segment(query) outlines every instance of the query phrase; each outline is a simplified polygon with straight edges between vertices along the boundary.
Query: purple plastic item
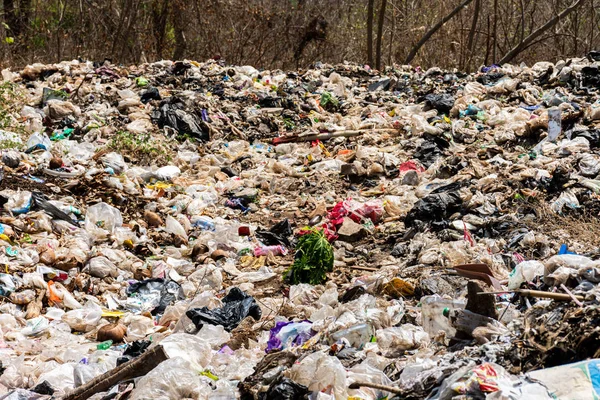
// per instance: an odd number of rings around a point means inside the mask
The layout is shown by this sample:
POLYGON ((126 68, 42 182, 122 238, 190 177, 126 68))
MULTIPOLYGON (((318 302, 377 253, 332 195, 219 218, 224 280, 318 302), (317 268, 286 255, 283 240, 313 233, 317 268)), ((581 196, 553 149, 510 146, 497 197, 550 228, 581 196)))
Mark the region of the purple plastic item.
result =
POLYGON ((267 353, 274 350, 281 350, 289 346, 298 346, 304 343, 317 333, 311 329, 312 322, 305 320, 298 322, 277 322, 274 328, 271 329, 266 351, 267 353))

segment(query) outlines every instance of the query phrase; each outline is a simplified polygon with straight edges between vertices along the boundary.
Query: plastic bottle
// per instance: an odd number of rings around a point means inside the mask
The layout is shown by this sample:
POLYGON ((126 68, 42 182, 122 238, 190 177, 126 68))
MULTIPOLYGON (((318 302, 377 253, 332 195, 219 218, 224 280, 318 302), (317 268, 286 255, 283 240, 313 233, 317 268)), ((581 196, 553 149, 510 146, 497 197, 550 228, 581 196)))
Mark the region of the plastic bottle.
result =
POLYGON ((362 324, 358 324, 346 329, 336 332, 331 335, 331 339, 335 342, 343 338, 347 339, 353 347, 358 348, 362 348, 366 343, 370 342, 374 332, 372 328, 369 324, 364 323, 362 324))
POLYGON ((433 296, 427 296, 422 298, 421 301, 422 321, 423 329, 432 337, 436 336, 441 331, 446 332, 446 337, 453 337, 456 333, 456 329, 452 327, 447 317, 444 316, 444 310, 448 308, 448 312, 455 309, 464 309, 467 303, 463 301, 444 299, 439 296, 435 295, 433 296))
POLYGON ((97 345, 97 349, 100 350, 108 350, 112 345, 112 340, 109 340, 102 342, 97 345))
POLYGON ((254 252, 255 257, 261 256, 265 256, 271 253, 274 255, 286 255, 288 252, 286 248, 284 246, 280 245, 276 245, 272 246, 263 246, 255 247, 254 252))
POLYGON ((215 223, 213 221, 210 217, 203 216, 199 216, 192 224, 194 227, 198 227, 204 230, 213 231, 217 230, 216 229, 215 223))

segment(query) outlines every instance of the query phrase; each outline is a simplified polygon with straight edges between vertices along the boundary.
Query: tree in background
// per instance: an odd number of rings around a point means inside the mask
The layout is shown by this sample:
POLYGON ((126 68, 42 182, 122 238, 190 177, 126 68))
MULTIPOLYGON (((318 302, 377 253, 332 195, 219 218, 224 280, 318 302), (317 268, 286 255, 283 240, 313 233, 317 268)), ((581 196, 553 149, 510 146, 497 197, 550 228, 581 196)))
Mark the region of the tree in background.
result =
POLYGON ((136 63, 166 58, 203 60, 219 55, 226 62, 268 68, 288 68, 305 67, 316 61, 335 63, 346 61, 366 63, 375 68, 406 62, 425 67, 435 66, 467 70, 495 62, 532 62, 584 55, 591 50, 600 48, 600 20, 597 13, 600 0, 363 0, 43 0, 1 0, 0 54, 2 65, 22 66, 37 61, 45 63, 77 58, 101 61, 107 58, 118 63, 136 63))

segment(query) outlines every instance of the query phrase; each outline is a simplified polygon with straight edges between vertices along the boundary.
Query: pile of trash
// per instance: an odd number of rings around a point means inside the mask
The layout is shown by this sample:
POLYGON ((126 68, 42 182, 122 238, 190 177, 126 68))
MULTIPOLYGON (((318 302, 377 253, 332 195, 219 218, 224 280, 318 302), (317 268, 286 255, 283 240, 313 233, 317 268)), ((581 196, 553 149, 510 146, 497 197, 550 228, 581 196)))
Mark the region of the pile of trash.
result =
POLYGON ((585 58, 526 66, 489 66, 473 74, 400 66, 380 72, 356 64, 316 65, 306 71, 269 71, 217 62, 165 61, 131 67, 75 61, 49 65, 33 64, 20 71, 3 70, 0 88, 0 262, 0 399, 380 399, 384 398, 477 399, 592 399, 598 397, 600 268, 600 230, 595 220, 600 210, 600 63, 596 52, 585 58))

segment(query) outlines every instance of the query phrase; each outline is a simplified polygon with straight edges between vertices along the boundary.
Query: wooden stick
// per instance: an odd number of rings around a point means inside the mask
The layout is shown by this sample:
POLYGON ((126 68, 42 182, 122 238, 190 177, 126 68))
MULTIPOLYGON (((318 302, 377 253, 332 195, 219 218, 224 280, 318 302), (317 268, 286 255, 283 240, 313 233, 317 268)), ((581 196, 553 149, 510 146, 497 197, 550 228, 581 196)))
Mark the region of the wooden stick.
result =
POLYGON ((319 140, 323 141, 339 137, 351 137, 358 136, 364 133, 370 132, 389 133, 399 132, 399 129, 387 128, 381 129, 372 129, 350 130, 331 132, 300 135, 285 137, 278 137, 273 139, 271 143, 275 145, 283 143, 298 142, 319 140))
POLYGON ((506 291, 488 292, 480 292, 477 294, 498 294, 517 293, 525 297, 546 298, 555 300, 568 301, 575 300, 580 301, 584 300, 584 296, 576 296, 571 293, 571 295, 567 294, 559 293, 548 292, 533 290, 520 289, 512 291, 508 290, 506 291))
POLYGON ((85 400, 97 393, 107 391, 113 386, 122 381, 131 379, 145 375, 161 363, 169 358, 161 345, 157 346, 147 351, 138 357, 131 360, 103 374, 76 388, 70 393, 64 396, 62 400, 85 400))
POLYGON ((403 391, 400 389, 393 387, 385 385, 375 383, 365 382, 355 382, 351 384, 350 384, 349 388, 352 389, 358 389, 361 387, 367 387, 375 389, 382 390, 395 394, 402 395, 403 391))
POLYGON ((358 266, 345 266, 345 268, 348 268, 358 270, 371 271, 375 272, 380 270, 377 268, 366 267, 358 266))
MULTIPOLYGON (((549 299, 568 301, 572 300, 571 296, 567 295, 567 294, 547 292, 542 291, 530 290, 521 289, 516 292, 524 296, 544 298, 551 298, 549 299)), ((583 296, 573 296, 578 300, 584 300, 583 296)))

